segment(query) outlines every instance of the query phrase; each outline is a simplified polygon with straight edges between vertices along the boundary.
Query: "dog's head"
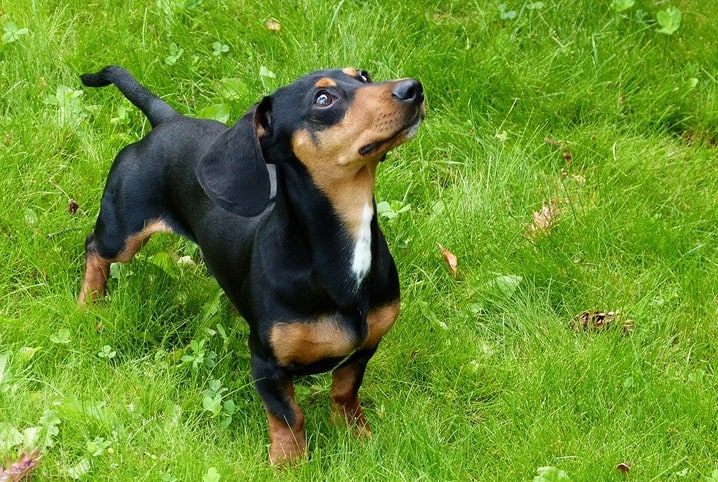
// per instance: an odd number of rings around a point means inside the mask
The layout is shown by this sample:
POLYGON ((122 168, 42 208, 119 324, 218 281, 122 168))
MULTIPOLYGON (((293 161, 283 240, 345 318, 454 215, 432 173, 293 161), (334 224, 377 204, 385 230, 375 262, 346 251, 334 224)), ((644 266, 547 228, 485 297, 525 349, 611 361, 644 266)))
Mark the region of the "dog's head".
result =
POLYGON ((224 208, 243 216, 256 215, 265 209, 270 200, 270 183, 266 163, 299 162, 310 175, 315 186, 327 196, 336 207, 362 192, 371 196, 376 166, 390 150, 411 138, 416 132, 425 115, 423 86, 415 79, 403 79, 374 83, 366 72, 348 68, 341 70, 321 70, 300 78, 259 102, 213 145, 200 162, 197 172, 201 184, 209 196, 224 208))

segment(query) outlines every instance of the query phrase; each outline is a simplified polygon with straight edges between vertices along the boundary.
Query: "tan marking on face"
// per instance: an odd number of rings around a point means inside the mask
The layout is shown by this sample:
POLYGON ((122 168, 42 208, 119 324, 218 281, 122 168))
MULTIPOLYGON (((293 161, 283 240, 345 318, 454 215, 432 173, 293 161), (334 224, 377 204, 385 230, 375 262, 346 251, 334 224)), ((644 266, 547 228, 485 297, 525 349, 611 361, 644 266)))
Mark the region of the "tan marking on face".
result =
POLYGON ((351 77, 358 77, 358 73, 356 69, 352 67, 348 67, 343 69, 342 68, 342 72, 350 76, 351 77))
POLYGON ((378 308, 372 309, 367 316, 368 332, 367 339, 363 342, 363 347, 375 347, 381 339, 389 330, 393 325, 398 317, 400 310, 400 300, 396 301, 378 308))
POLYGON ((358 346, 358 342, 353 335, 343 329, 340 322, 328 316, 307 322, 292 322, 275 324, 270 331, 270 344, 280 365, 287 366, 295 364, 308 365, 326 358, 339 358, 348 355, 358 346))
POLYGON ((322 78, 315 83, 315 87, 318 88, 322 88, 333 87, 337 86, 337 82, 330 78, 322 78))
POLYGON ((358 89, 352 103, 342 120, 336 125, 311 133, 305 129, 294 133, 292 141, 295 154, 308 169, 315 184, 327 196, 351 235, 356 239, 361 229, 364 206, 372 204, 376 167, 384 154, 408 139, 407 129, 423 115, 420 108, 397 101, 392 95, 395 81, 379 84, 369 84, 358 89), (369 153, 362 156, 359 150, 370 145, 377 147, 369 153))

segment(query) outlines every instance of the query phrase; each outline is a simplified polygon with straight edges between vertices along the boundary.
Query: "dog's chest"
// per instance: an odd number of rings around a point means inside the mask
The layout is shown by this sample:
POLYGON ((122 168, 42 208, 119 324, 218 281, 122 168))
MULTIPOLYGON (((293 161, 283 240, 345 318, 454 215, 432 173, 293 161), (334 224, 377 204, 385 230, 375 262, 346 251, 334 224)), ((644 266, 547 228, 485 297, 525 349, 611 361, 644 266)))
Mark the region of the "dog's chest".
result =
POLYGON ((364 341, 340 316, 332 315, 325 315, 309 320, 276 323, 270 330, 269 339, 274 354, 280 365, 290 367, 306 367, 327 360, 341 359, 353 353, 364 341))
POLYGON ((385 333, 391 328, 399 313, 399 301, 397 299, 382 305, 370 308, 366 316, 358 319, 335 313, 318 316, 311 319, 274 323, 269 330, 269 346, 280 365, 301 371, 308 368, 310 373, 319 367, 319 371, 330 370, 357 351, 367 347, 374 347, 385 333))
POLYGON ((372 260, 371 241, 371 224, 373 216, 373 209, 369 204, 365 204, 363 209, 355 242, 353 249, 353 253, 351 267, 351 271, 355 278, 356 284, 358 287, 369 272, 371 267, 372 260))

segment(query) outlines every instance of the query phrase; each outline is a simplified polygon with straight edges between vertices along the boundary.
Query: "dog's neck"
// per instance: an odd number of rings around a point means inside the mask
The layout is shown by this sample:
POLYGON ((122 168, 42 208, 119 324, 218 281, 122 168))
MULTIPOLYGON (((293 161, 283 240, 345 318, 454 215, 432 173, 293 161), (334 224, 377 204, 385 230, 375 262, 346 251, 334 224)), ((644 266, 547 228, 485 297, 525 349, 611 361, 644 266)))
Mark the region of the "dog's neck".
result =
POLYGON ((335 186, 328 195, 337 215, 353 243, 351 270, 355 278, 357 288, 361 285, 370 270, 372 262, 372 221, 375 215, 373 194, 376 165, 366 165, 359 169, 353 179, 347 180, 343 185, 335 186))
POLYGON ((318 181, 307 174, 291 168, 280 174, 293 178, 284 183, 283 199, 277 202, 287 203, 287 208, 297 214, 284 220, 289 224, 296 224, 290 231, 302 233, 306 240, 306 246, 311 252, 314 274, 329 291, 339 291, 336 296, 353 299, 371 271, 374 247, 372 241, 375 236, 373 232, 376 226, 373 193, 376 165, 363 167, 356 172, 355 176, 344 179, 322 179, 318 181))

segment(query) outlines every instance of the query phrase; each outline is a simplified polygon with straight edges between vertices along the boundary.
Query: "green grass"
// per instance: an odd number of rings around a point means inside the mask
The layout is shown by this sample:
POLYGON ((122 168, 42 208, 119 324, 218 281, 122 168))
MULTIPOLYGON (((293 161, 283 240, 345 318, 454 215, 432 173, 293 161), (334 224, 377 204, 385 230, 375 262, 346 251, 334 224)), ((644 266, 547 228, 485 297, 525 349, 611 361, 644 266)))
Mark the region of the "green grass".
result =
POLYGON ((616 464, 629 461, 631 481, 718 480, 718 418, 716 364, 718 357, 718 78, 718 2, 695 0, 641 0, 619 15, 608 0, 546 0, 541 8, 533 2, 343 0, 338 2, 136 0, 83 2, 17 0, 0 3, 0 27, 24 29, 0 46, 0 383, 0 460, 17 452, 17 431, 38 427, 43 459, 32 480, 212 480, 212 468, 224 480, 473 480, 530 481, 544 465, 562 470, 574 481, 623 481, 616 464), (375 438, 361 442, 328 424, 328 377, 311 377, 298 384, 298 401, 306 411, 311 460, 279 473, 267 465, 266 418, 250 382, 246 326, 219 295, 190 243, 159 235, 133 262, 114 271, 108 298, 84 313, 74 306, 82 271, 84 237, 93 227, 105 178, 114 154, 149 128, 142 116, 112 89, 83 91, 77 75, 111 63, 125 65, 145 84, 185 114, 202 116, 221 103, 235 119, 262 95, 315 68, 353 66, 368 69, 376 80, 410 75, 422 79, 428 95, 428 117, 416 139, 392 153, 380 169, 376 199, 410 209, 381 222, 399 267, 403 291, 403 313, 372 361, 362 391, 375 438), (634 330, 573 331, 569 323, 579 312, 620 310, 621 320, 633 320, 634 330), (525 234, 534 212, 555 199, 560 211, 550 229, 531 240, 525 234), (657 33, 656 13, 672 5, 682 10, 682 27, 672 35, 657 33), (441 243, 459 257, 459 279, 453 279, 436 244, 441 243), (205 403, 218 392, 222 401, 232 400, 237 408, 209 410, 205 403), (231 96, 223 90, 223 79, 239 79, 231 96), (178 256, 191 256, 197 265, 177 265, 178 256), (502 20, 499 2, 517 15, 502 20), (282 25, 278 33, 264 26, 268 18, 282 25), (80 205, 75 215, 67 212, 70 198, 80 205))

